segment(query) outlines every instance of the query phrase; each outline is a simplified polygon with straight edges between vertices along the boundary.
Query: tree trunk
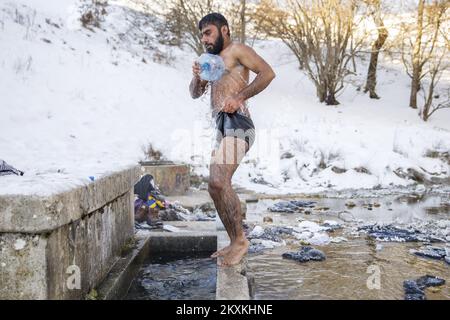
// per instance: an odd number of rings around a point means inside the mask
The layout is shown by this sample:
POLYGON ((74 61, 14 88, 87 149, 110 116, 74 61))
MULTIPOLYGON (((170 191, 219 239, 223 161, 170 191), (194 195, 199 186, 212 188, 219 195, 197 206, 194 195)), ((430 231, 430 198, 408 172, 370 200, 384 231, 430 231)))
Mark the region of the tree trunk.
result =
POLYGON ((241 0, 240 22, 240 42, 245 44, 246 40, 246 15, 245 17, 246 11, 246 0, 241 0))
POLYGON ((335 97, 335 93, 333 92, 329 92, 325 100, 326 105, 338 105, 340 104, 335 97))
POLYGON ((325 101, 327 96, 327 92, 326 87, 324 84, 316 84, 316 89, 318 98, 321 103, 325 101))
POLYGON ((420 88, 420 79, 422 71, 420 66, 421 62, 421 48, 422 44, 423 22, 424 4, 424 0, 419 0, 418 8, 417 25, 417 35, 414 46, 413 51, 413 55, 412 68, 413 68, 411 85, 410 100, 410 107, 417 110, 417 94, 420 88))
POLYGON ((370 98, 375 99, 380 99, 376 92, 376 82, 377 68, 379 53, 385 42, 388 36, 388 32, 385 26, 381 17, 380 1, 377 1, 375 10, 374 15, 374 20, 376 25, 378 29, 378 36, 372 47, 372 50, 370 60, 365 90, 364 91, 366 94, 369 90, 370 98))

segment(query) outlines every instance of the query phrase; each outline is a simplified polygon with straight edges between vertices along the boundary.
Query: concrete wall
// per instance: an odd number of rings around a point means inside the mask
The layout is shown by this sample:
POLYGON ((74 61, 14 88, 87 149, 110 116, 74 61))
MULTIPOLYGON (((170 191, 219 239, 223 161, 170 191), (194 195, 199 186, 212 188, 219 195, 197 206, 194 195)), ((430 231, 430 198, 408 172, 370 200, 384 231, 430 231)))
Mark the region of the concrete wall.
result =
POLYGON ((99 284, 109 271, 133 235, 133 196, 132 188, 139 177, 139 167, 137 166, 98 180, 86 186, 48 197, 34 197, 30 198, 19 196, 0 197, 0 299, 83 299, 88 292, 99 284))
POLYGON ((167 196, 176 195, 181 195, 185 194, 188 190, 190 186, 190 168, 188 165, 174 164, 164 164, 156 165, 158 164, 151 165, 147 163, 142 163, 141 172, 142 170, 142 175, 150 174, 154 177, 155 181, 159 188, 162 193, 167 196))

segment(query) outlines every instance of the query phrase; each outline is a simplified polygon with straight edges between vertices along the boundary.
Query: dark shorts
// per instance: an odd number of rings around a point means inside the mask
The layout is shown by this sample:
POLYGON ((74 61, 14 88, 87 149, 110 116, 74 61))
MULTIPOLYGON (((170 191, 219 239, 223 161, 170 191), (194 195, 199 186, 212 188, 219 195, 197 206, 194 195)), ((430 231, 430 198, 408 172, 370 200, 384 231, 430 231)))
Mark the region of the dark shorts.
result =
POLYGON ((216 122, 216 146, 220 145, 220 142, 224 137, 229 136, 239 138, 245 140, 248 144, 248 149, 250 149, 254 142, 255 138, 255 127, 251 118, 248 117, 236 112, 231 114, 232 113, 226 113, 221 111, 217 114, 215 122, 216 122))

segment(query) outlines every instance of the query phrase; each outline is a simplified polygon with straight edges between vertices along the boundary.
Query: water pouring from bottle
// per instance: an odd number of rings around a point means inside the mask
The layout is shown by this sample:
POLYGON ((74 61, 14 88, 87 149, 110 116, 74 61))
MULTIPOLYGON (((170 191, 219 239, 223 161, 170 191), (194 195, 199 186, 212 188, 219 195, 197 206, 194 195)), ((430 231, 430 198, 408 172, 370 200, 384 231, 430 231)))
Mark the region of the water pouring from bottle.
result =
POLYGON ((199 58, 198 61, 201 69, 200 78, 207 81, 215 81, 219 80, 222 76, 225 70, 225 65, 223 59, 219 55, 215 55, 207 53, 203 53, 199 58))

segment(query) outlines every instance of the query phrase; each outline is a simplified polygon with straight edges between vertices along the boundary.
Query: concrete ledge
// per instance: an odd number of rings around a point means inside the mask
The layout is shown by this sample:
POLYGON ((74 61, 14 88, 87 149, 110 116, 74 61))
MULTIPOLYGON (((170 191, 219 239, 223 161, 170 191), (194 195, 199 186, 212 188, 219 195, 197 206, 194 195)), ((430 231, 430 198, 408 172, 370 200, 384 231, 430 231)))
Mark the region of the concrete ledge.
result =
POLYGON ((149 236, 143 236, 145 237, 136 238, 136 246, 128 253, 119 259, 97 289, 98 298, 104 300, 116 300, 123 299, 126 295, 134 279, 137 275, 145 259, 148 256, 150 240, 149 242, 149 236))
POLYGON ((150 246, 149 248, 150 254, 167 252, 174 253, 204 252, 214 252, 217 247, 217 236, 213 233, 208 234, 202 233, 189 232, 177 233, 156 232, 149 237, 150 246))
POLYGON ((139 166, 134 166, 130 168, 101 178, 87 185, 72 189, 65 192, 45 197, 35 196, 12 195, 0 196, 0 232, 25 233, 30 233, 35 234, 48 232, 82 218, 90 213, 100 209, 101 207, 128 192, 135 184, 139 175, 139 166))
MULTIPOLYGON (((225 267, 217 266, 216 300, 250 300, 250 295, 249 282, 246 276, 247 262, 245 258, 241 264, 231 267, 225 267)), ((218 232, 218 244, 217 249, 220 249, 224 247, 230 242, 226 232, 218 232)))
POLYGON ((35 197, 34 200, 21 202, 22 197, 18 196, 9 204, 3 196, 1 203, 0 216, 0 228, 0 299, 81 299, 106 276, 133 235, 134 225, 133 204, 134 196, 131 188, 138 179, 138 166, 99 180, 87 186, 46 198, 35 197), (34 203, 39 207, 28 207, 34 203))

